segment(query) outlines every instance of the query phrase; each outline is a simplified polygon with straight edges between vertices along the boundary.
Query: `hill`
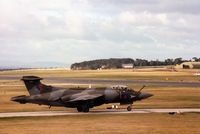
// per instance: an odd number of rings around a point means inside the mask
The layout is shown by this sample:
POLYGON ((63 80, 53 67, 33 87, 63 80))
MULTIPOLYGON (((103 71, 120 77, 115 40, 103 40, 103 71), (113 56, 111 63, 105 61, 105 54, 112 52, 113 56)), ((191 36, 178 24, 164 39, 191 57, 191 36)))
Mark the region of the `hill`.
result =
POLYGON ((88 61, 81 62, 79 63, 75 63, 71 65, 71 69, 78 70, 85 70, 90 69, 94 70, 102 68, 104 69, 115 68, 122 68, 122 64, 134 64, 134 60, 130 58, 113 58, 109 59, 103 59, 88 61))
MULTIPOLYGON (((168 59, 170 58, 163 60, 165 61, 153 60, 149 61, 144 59, 134 59, 136 60, 129 58, 111 58, 109 59, 102 59, 87 61, 82 62, 78 63, 75 63, 71 65, 71 69, 76 70, 90 70, 103 69, 110 69, 123 68, 122 64, 132 64, 134 67, 139 66, 158 66, 175 65, 180 64, 184 62, 191 62, 191 60, 182 60, 182 58, 168 59)), ((200 62, 200 58, 193 57, 194 61, 196 62, 200 62)))

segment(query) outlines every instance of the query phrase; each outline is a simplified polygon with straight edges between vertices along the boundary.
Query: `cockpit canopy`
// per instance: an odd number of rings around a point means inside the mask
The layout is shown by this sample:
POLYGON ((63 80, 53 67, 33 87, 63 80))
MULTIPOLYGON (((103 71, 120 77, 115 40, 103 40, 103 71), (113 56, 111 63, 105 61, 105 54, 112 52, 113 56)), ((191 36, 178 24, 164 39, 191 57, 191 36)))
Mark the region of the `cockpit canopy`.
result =
POLYGON ((134 91, 132 89, 124 85, 115 85, 110 87, 113 89, 123 90, 122 91, 124 90, 131 91, 134 91))

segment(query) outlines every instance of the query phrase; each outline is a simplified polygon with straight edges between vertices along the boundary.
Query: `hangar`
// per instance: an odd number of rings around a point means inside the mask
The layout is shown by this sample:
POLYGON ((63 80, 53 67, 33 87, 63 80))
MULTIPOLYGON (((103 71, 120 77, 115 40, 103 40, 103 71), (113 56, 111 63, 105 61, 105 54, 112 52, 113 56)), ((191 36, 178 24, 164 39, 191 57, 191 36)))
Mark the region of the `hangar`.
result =
POLYGON ((122 68, 133 68, 135 66, 132 64, 122 64, 122 68))
POLYGON ((176 68, 179 69, 200 69, 200 62, 184 62, 179 65, 177 63, 176 68))

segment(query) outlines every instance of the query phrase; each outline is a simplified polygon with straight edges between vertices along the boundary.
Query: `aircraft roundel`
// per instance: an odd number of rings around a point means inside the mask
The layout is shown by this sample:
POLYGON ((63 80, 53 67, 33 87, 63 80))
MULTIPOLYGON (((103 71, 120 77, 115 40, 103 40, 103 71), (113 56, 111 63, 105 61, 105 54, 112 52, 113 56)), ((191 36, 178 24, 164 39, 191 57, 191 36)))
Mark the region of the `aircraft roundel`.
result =
POLYGON ((41 92, 43 89, 44 88, 40 85, 38 85, 38 88, 41 92))
POLYGON ((125 95, 122 97, 125 99, 127 99, 127 96, 125 95))

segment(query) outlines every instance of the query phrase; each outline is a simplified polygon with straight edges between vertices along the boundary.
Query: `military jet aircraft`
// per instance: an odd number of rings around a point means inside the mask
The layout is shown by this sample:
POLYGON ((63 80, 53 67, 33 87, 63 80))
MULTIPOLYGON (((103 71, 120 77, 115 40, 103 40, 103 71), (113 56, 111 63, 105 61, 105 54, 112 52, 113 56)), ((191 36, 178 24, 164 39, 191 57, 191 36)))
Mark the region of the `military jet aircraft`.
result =
POLYGON ((141 91, 144 87, 142 88, 138 91, 134 91, 133 89, 129 88, 126 86, 116 86, 97 88, 68 88, 54 87, 43 84, 39 81, 43 79, 42 78, 35 76, 23 76, 21 80, 23 80, 28 91, 30 95, 30 96, 21 95, 21 96, 12 97, 10 101, 14 101, 18 102, 22 104, 28 103, 32 103, 41 105, 56 106, 62 106, 66 107, 77 108, 78 112, 89 112, 89 108, 93 108, 94 106, 98 106, 103 104, 114 103, 119 103, 122 105, 128 104, 127 110, 130 111, 132 110, 132 106, 133 102, 147 98, 153 96, 153 94, 142 92, 141 91))

